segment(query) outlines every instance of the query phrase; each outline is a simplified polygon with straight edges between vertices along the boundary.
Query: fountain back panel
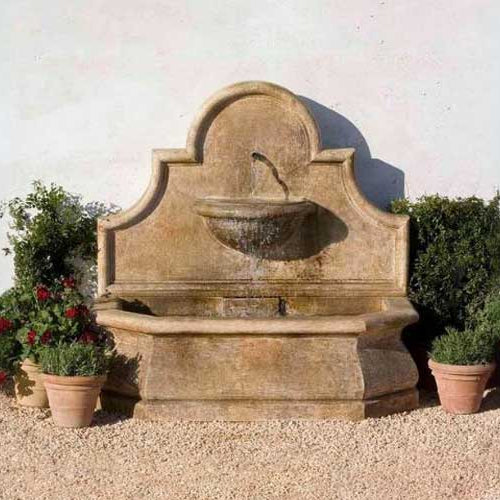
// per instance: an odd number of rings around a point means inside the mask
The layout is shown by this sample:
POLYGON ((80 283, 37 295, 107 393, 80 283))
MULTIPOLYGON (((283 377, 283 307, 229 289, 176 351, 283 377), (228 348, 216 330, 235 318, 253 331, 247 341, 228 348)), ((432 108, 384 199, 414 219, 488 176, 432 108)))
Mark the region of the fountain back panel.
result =
POLYGON ((416 367, 400 340, 401 329, 419 318, 406 297, 408 261, 408 218, 382 212, 370 204, 358 190, 353 171, 354 149, 322 150, 317 125, 304 104, 286 89, 266 82, 244 82, 222 89, 206 102, 191 128, 185 149, 154 150, 152 179, 143 197, 130 209, 99 221, 99 298, 96 303, 97 321, 112 333, 118 355, 103 395, 103 406, 125 408, 136 417, 175 420, 252 420, 282 418, 362 418, 411 409, 418 405, 416 367))

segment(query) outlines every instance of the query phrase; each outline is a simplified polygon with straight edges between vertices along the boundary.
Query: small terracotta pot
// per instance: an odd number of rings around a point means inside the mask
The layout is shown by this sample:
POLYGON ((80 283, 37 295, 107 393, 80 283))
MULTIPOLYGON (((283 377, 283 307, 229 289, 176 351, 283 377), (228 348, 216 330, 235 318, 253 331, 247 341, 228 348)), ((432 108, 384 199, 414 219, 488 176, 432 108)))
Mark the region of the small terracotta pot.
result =
POLYGON ((496 367, 495 363, 480 365, 471 365, 470 366, 441 364, 429 359, 429 366, 437 382, 438 392, 442 407, 446 411, 453 414, 468 414, 477 412, 480 408, 486 383, 496 367))
POLYGON ((25 359, 14 375, 14 384, 16 397, 18 404, 22 406, 43 408, 47 408, 49 404, 46 391, 43 382, 41 370, 39 365, 28 359, 25 359))
POLYGON ((72 377, 51 375, 44 374, 43 377, 48 396, 53 420, 56 425, 62 427, 69 427, 76 428, 89 426, 91 422, 99 394, 107 376, 72 377))

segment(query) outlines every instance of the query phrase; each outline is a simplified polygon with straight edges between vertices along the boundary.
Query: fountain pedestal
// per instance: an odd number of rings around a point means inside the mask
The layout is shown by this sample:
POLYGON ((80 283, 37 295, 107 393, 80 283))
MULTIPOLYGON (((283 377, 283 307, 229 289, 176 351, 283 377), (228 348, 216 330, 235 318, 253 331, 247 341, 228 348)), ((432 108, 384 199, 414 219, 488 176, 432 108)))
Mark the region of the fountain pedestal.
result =
POLYGON ((322 150, 316 124, 303 103, 286 89, 262 82, 248 82, 225 88, 206 103, 189 133, 186 150, 154 150, 152 180, 143 198, 131 210, 105 218, 99 222, 99 299, 96 305, 98 322, 112 333, 119 354, 104 390, 103 405, 126 408, 137 418, 253 420, 279 418, 362 418, 411 409, 418 405, 416 367, 400 339, 402 328, 418 319, 406 296, 408 256, 408 218, 381 212, 362 197, 353 174, 354 149, 322 150), (255 176, 249 160, 257 152, 270 163, 255 176))

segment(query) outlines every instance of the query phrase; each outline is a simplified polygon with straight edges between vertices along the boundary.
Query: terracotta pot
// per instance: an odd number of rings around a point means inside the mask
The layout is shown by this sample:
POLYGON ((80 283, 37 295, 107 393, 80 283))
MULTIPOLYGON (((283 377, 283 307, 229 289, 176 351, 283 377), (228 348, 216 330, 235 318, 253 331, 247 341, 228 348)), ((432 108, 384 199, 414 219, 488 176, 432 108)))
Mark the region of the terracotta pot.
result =
POLYGON ((48 396, 53 420, 56 425, 62 427, 86 427, 90 425, 100 391, 102 386, 106 380, 106 376, 72 377, 50 375, 44 374, 43 377, 48 396))
POLYGON ((46 391, 43 382, 40 366, 26 358, 18 369, 14 376, 15 390, 16 398, 19 405, 30 407, 47 408, 49 404, 46 391))
POLYGON ((468 414, 477 412, 481 404, 486 384, 496 365, 495 363, 467 366, 442 364, 429 360, 429 366, 437 382, 438 392, 442 407, 446 411, 453 414, 468 414))

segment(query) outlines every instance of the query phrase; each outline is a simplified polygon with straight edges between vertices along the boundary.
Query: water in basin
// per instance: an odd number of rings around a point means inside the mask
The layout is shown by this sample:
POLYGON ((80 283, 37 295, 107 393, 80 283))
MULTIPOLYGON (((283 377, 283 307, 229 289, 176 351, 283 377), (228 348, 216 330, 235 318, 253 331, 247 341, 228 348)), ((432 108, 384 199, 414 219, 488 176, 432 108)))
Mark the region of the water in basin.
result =
POLYGON ((172 297, 168 301, 147 297, 124 302, 124 310, 156 316, 182 316, 224 318, 261 318, 294 317, 327 316, 351 316, 382 311, 381 299, 377 297, 356 298, 340 297, 282 297, 172 297))

